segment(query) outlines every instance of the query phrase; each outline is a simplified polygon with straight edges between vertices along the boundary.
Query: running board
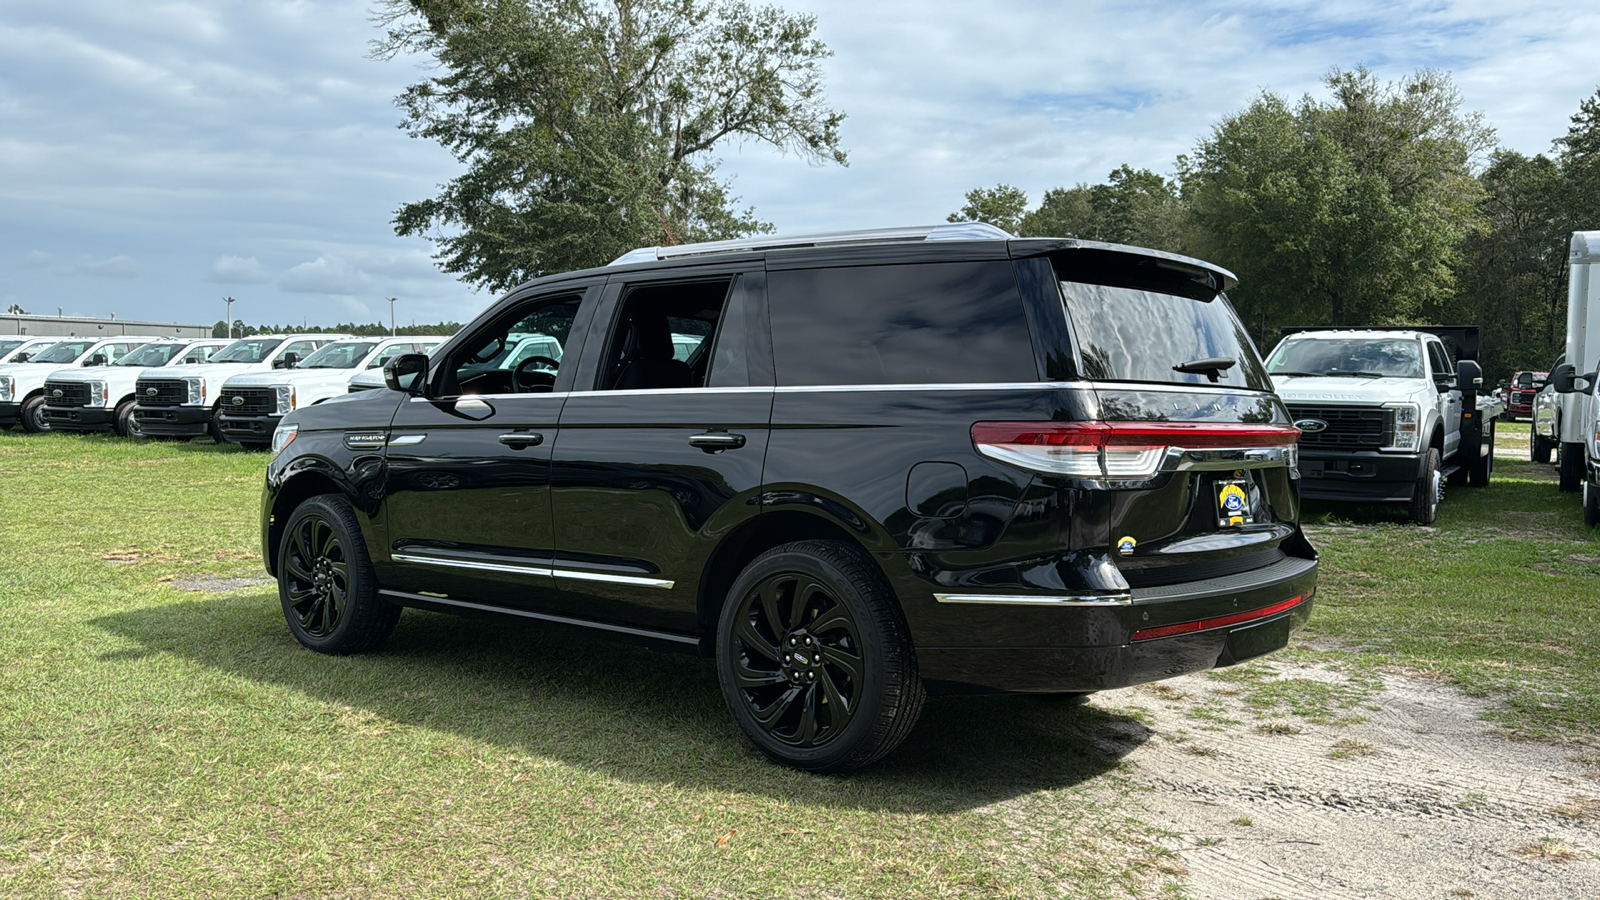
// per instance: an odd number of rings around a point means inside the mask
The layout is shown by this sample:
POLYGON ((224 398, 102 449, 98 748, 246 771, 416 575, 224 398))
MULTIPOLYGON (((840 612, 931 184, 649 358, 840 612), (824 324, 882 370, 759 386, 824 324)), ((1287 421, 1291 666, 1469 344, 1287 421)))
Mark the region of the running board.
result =
POLYGON ((377 592, 382 599, 397 605, 435 611, 472 614, 509 615, 557 625, 595 631, 613 639, 699 655, 703 655, 702 640, 698 637, 541 613, 426 594, 419 594, 386 589, 381 589, 377 592))

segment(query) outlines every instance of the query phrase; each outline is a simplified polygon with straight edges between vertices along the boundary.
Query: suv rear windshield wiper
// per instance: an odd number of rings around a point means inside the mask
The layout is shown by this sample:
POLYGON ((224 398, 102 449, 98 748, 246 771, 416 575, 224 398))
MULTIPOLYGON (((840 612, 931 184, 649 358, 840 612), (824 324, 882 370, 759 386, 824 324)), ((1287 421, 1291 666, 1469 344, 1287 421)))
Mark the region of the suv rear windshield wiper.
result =
POLYGON ((1206 374, 1214 381, 1218 379, 1223 372, 1237 365, 1237 360, 1225 357, 1212 357, 1193 360, 1178 364, 1172 367, 1175 372, 1199 374, 1206 374))

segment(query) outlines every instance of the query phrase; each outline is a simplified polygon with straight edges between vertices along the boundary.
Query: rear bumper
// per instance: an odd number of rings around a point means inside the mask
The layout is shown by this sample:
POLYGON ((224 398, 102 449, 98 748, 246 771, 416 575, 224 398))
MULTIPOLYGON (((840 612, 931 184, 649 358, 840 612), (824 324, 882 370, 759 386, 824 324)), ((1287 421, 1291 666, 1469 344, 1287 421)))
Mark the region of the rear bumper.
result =
POLYGON ((201 436, 207 434, 210 417, 210 408, 191 406, 166 406, 148 407, 140 405, 136 407, 133 414, 144 434, 170 436, 201 436))
MULTIPOLYGON (((1133 590, 1131 603, 1107 609, 1068 606, 1044 609, 1016 609, 1015 615, 1044 621, 1050 617, 1099 620, 1086 629, 1068 626, 1067 630, 1117 638, 1104 644, 1074 647, 979 647, 918 649, 917 655, 922 676, 932 690, 949 693, 996 692, 1025 693, 1085 692, 1119 688, 1228 665, 1283 649, 1292 634, 1309 620, 1316 586, 1318 563, 1313 559, 1291 558, 1261 570, 1186 584, 1133 590), (1148 628, 1199 629, 1143 641, 1141 631, 1148 628), (1297 600, 1289 608, 1263 615, 1253 615, 1297 600)), ((1036 633, 1047 634, 1065 624, 1058 621, 1055 629, 1041 627, 1036 633)))
POLYGON ((53 430, 70 431, 99 431, 111 429, 114 425, 116 410, 96 407, 55 407, 47 404, 42 414, 53 430))
POLYGON ((1375 451, 1331 452, 1302 451, 1300 465, 1301 478, 1300 493, 1303 498, 1371 502, 1406 502, 1412 498, 1416 480, 1420 476, 1425 460, 1421 453, 1380 453, 1375 451))
POLYGON ((244 444, 270 444, 273 433, 283 417, 262 415, 246 416, 223 413, 219 417, 222 434, 230 442, 244 444))

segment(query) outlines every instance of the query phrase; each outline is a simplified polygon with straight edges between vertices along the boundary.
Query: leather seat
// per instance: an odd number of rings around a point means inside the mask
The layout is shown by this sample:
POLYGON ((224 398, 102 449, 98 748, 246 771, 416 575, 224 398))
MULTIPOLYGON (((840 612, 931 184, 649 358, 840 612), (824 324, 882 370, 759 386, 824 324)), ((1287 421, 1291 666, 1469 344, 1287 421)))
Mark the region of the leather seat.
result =
POLYGON ((634 333, 634 346, 632 356, 620 373, 614 390, 681 388, 694 386, 694 374, 687 364, 674 358, 672 336, 669 324, 665 315, 640 311, 634 314, 631 321, 634 333))

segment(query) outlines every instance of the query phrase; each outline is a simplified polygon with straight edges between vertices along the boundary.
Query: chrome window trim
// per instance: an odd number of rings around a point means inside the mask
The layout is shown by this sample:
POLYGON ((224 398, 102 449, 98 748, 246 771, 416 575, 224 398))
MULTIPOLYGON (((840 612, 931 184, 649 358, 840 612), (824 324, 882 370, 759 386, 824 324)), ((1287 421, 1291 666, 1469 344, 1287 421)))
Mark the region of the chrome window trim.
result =
POLYGON ((1132 604, 1131 593, 1096 594, 1040 595, 960 594, 934 593, 935 600, 940 603, 963 604, 990 604, 1015 605, 1084 607, 1128 606, 1132 604))
POLYGON ((543 566, 444 558, 410 553, 394 553, 390 556, 395 561, 473 570, 601 582, 662 589, 672 589, 675 585, 675 580, 566 569, 543 566))
POLYGON ((794 393, 933 391, 983 391, 1006 390, 1055 391, 1121 391, 1194 393, 1212 395, 1221 394, 1257 398, 1272 392, 1225 386, 1214 387, 1186 384, 1077 381, 1064 382, 1052 382, 908 383, 756 386, 607 390, 576 390, 563 392, 511 393, 462 395, 450 398, 410 397, 413 402, 444 403, 471 399, 488 400, 492 399, 557 398, 605 396, 645 396, 685 394, 794 393))

